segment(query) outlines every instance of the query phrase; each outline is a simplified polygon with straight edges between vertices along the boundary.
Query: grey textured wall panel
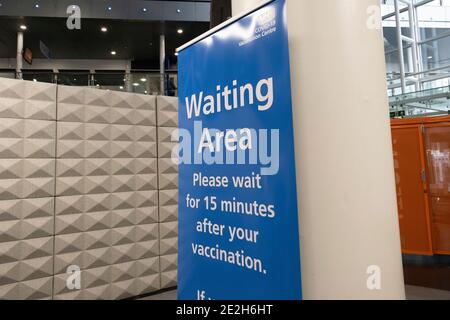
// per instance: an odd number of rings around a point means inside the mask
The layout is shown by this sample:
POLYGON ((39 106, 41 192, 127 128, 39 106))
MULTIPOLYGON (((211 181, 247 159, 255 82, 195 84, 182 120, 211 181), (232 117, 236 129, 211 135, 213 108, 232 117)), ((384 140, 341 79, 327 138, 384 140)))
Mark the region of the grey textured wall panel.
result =
POLYGON ((157 118, 159 127, 178 127, 178 97, 173 97, 157 96, 157 118))
POLYGON ((48 299, 52 297, 53 251, 54 199, 55 177, 55 142, 56 86, 54 85, 7 79, 0 79, 0 299, 48 299))
POLYGON ((177 98, 159 97, 159 133, 157 129, 156 97, 73 87, 67 87, 23 81, 0 79, 0 299, 121 299, 176 285, 177 261, 178 167, 170 160, 173 143, 168 139, 177 125, 177 98), (68 267, 74 265, 81 268, 81 290, 69 290, 66 283, 68 267), (161 152, 158 160, 158 146, 161 152))
POLYGON ((159 213, 160 248, 161 260, 161 284, 162 288, 169 288, 177 285, 178 236, 178 165, 172 161, 172 152, 177 143, 173 141, 172 137, 178 126, 178 98, 158 96, 157 101, 158 149, 159 213))
POLYGON ((177 285, 177 278, 178 258, 178 254, 172 254, 170 255, 165 255, 161 257, 161 286, 165 288, 168 288, 173 287, 177 285))
POLYGON ((160 288, 158 205, 158 193, 156 123, 155 98, 149 96, 60 86, 58 93, 58 126, 56 202, 55 275, 55 299, 121 299, 154 291, 160 288), (66 288, 67 268, 72 265, 78 265, 82 271, 82 290, 72 291, 66 288))

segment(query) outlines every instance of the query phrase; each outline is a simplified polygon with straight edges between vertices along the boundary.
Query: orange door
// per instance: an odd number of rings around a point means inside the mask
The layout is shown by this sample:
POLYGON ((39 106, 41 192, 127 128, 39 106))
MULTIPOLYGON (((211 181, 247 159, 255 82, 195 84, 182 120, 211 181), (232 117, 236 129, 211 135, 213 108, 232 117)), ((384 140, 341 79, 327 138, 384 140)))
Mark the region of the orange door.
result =
POLYGON ((405 126, 393 127, 392 131, 396 179, 396 183, 400 228, 402 249, 403 253, 410 254, 432 255, 433 253, 426 188, 426 184, 423 176, 425 172, 425 161, 423 157, 422 136, 421 126, 417 125, 409 125, 405 126))
POLYGON ((426 124, 425 135, 425 142, 427 158, 427 171, 429 186, 429 195, 431 207, 433 245, 435 253, 440 254, 450 254, 450 160, 450 123, 426 124))

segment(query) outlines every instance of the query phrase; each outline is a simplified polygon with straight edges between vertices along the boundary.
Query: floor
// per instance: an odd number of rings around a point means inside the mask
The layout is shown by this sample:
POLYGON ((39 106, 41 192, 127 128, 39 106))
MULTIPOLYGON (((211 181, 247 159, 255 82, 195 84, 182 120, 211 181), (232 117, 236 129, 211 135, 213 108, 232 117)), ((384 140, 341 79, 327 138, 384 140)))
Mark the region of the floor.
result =
POLYGON ((440 290, 450 292, 450 262, 446 261, 445 263, 427 262, 429 261, 412 263, 405 261, 404 264, 404 273, 405 283, 412 286, 419 287, 434 288, 440 290))
POLYGON ((173 291, 169 291, 155 295, 142 298, 139 300, 153 300, 151 301, 158 300, 177 300, 177 291, 175 290, 173 291))
MULTIPOLYGON (((450 291, 439 290, 421 287, 407 285, 405 288, 406 292, 407 300, 450 300, 450 291)), ((148 297, 142 298, 142 300, 176 300, 176 291, 169 291, 160 294, 148 297)))
POLYGON ((405 287, 406 291, 407 300, 450 300, 450 291, 447 291, 427 288, 423 287, 413 286, 408 285, 405 287))

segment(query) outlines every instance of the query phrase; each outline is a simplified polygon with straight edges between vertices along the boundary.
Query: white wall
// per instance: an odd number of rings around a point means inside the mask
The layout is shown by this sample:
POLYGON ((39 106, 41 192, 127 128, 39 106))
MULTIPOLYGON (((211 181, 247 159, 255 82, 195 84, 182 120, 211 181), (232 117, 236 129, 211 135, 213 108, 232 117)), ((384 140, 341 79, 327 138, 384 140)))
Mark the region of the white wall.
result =
MULTIPOLYGON (((405 299, 395 187, 392 145, 386 86, 382 29, 369 28, 367 11, 370 6, 379 5, 379 0, 287 0, 287 14, 289 33, 297 169, 303 288, 305 299, 405 299), (366 283, 370 276, 367 272, 371 266, 378 268, 381 287, 372 291, 366 283)), ((237 14, 251 2, 255 5, 258 1, 247 1, 245 6, 238 0, 234 0, 233 15, 237 14)))

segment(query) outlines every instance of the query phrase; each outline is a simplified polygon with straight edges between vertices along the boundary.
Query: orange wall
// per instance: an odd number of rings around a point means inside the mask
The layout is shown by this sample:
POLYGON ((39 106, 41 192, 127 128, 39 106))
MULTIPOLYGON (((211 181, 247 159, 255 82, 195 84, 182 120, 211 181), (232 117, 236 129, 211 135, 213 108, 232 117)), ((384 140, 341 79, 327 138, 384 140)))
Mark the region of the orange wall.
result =
POLYGON ((441 117, 392 120, 392 131, 399 215, 402 249, 404 253, 429 255, 436 254, 450 254, 450 120, 450 116, 441 117))

